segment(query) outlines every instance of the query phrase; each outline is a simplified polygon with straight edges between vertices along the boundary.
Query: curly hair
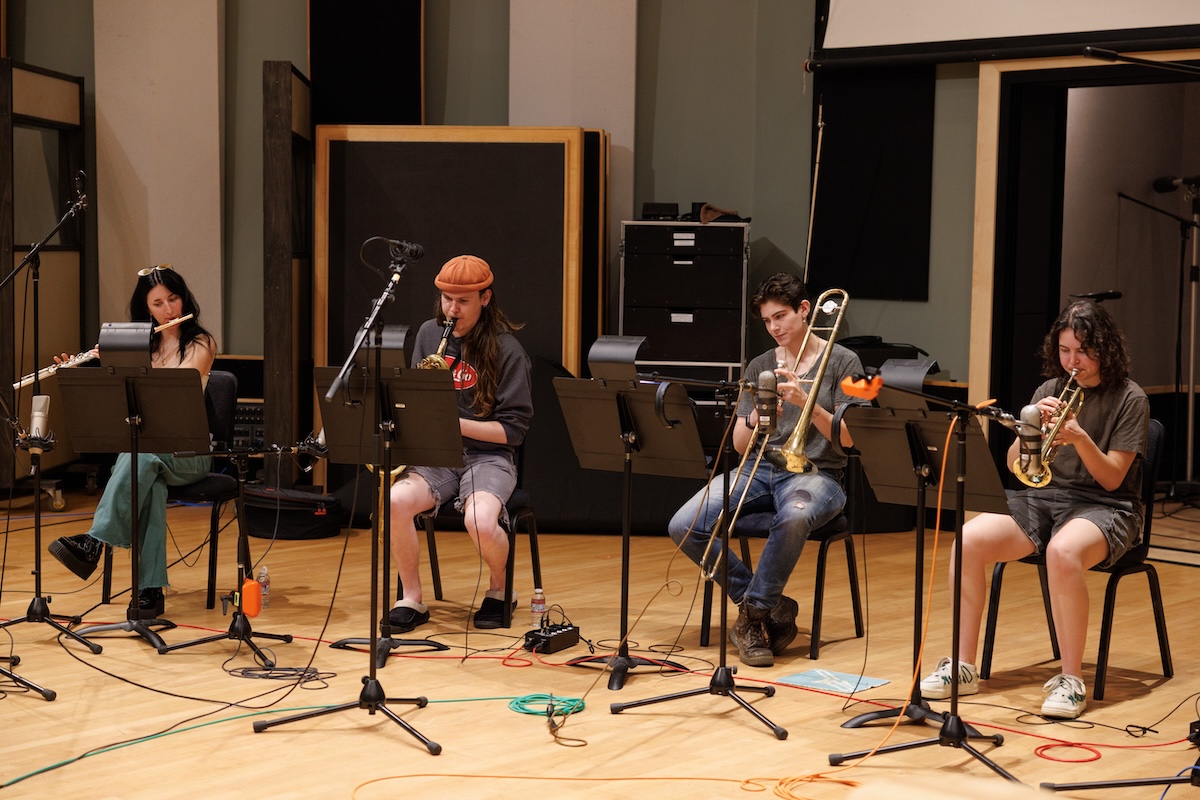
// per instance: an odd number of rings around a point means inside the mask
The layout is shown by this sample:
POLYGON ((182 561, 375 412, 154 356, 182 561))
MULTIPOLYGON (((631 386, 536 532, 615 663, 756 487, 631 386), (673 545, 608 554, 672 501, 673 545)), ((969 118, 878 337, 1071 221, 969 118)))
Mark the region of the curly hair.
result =
MULTIPOLYGON (((494 288, 490 287, 479 292, 492 292, 491 300, 482 307, 479 321, 461 341, 462 357, 476 368, 478 377, 472 404, 477 417, 488 417, 495 409, 495 393, 500 381, 499 368, 499 357, 500 351, 499 336, 504 333, 514 333, 524 327, 524 323, 516 323, 509 320, 498 305, 494 288)), ((445 324, 446 318, 442 308, 440 294, 435 302, 435 316, 439 325, 445 324)))
MULTIPOLYGON (((147 303, 148 293, 157 285, 164 285, 171 294, 178 295, 182 300, 182 317, 192 313, 193 318, 180 324, 179 356, 182 360, 190 344, 195 341, 216 352, 216 341, 212 334, 199 324, 200 307, 183 277, 173 270, 168 264, 139 276, 131 298, 128 311, 131 322, 154 322, 147 303)), ((156 352, 162 337, 162 333, 152 333, 150 341, 150 353, 156 352)))
POLYGON ((809 298, 805 284, 798 277, 789 273, 781 272, 770 276, 761 282, 755 294, 751 299, 749 305, 751 313, 757 317, 760 313, 761 306, 770 301, 776 301, 788 306, 795 310, 799 310, 800 304, 809 298))
POLYGON ((1128 377, 1131 363, 1126 338, 1109 313, 1101 306, 1091 300, 1082 300, 1071 304, 1060 313, 1043 341, 1040 354, 1043 360, 1042 376, 1065 378, 1068 374, 1062 366, 1058 355, 1059 337, 1064 330, 1070 329, 1083 348, 1099 363, 1102 386, 1106 388, 1120 384, 1128 377))

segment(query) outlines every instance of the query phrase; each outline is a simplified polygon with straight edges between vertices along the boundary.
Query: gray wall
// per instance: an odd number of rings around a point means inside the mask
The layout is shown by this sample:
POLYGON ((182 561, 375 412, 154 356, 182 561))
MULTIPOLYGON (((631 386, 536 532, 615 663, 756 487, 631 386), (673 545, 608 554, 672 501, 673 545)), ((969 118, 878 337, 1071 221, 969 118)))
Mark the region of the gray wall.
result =
MULTIPOLYGON (((635 209, 644 201, 709 202, 753 217, 751 284, 779 269, 800 270, 804 261, 809 207, 812 97, 810 80, 801 67, 811 44, 814 0, 644 0, 639 4, 635 209)), ((261 61, 290 60, 307 74, 306 0, 226 0, 226 252, 224 349, 230 353, 261 354, 262 319, 261 302, 261 61)), ((893 341, 909 341, 930 351, 955 377, 966 378, 976 82, 973 67, 945 67, 939 72, 935 135, 933 242, 929 303, 850 301, 846 333, 875 333, 893 341)), ((426 121, 431 124, 508 124, 508 3, 465 0, 426 0, 426 121)), ((91 76, 91 0, 10 0, 14 58, 87 78, 91 76)), ((770 345, 759 325, 751 325, 748 350, 754 353, 770 345)))

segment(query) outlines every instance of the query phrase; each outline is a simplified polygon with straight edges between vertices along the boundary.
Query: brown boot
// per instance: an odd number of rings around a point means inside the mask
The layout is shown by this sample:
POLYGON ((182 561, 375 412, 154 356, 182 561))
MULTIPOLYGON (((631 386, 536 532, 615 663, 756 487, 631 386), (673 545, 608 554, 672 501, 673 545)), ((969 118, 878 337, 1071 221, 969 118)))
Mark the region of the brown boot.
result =
POLYGON ((767 631, 770 639, 770 646, 774 655, 781 655, 798 634, 796 623, 796 618, 798 614, 798 603, 793 599, 783 595, 779 602, 769 613, 766 620, 767 631))
POLYGON ((729 632, 729 640, 737 648, 740 661, 749 666, 764 667, 773 666, 774 655, 771 648, 770 638, 767 628, 767 611, 744 603, 739 608, 738 616, 729 632))

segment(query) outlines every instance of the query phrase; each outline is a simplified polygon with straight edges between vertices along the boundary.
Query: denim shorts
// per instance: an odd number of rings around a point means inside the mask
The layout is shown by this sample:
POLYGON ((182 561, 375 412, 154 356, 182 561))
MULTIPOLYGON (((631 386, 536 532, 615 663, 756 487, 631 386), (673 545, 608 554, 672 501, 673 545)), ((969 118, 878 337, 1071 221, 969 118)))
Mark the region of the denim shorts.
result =
POLYGON ((1140 542, 1143 523, 1142 515, 1135 511, 1131 502, 1108 505, 1096 502, 1094 498, 1073 490, 1047 488, 1018 491, 1008 500, 1009 512, 1034 545, 1036 553, 1043 554, 1052 535, 1070 519, 1082 518, 1094 523, 1102 532, 1109 546, 1109 556, 1098 566, 1109 567, 1140 542))
POLYGON ((437 513, 443 503, 453 498, 455 509, 461 513, 466 497, 476 492, 485 492, 495 496, 501 501, 501 523, 507 526, 508 522, 505 504, 515 488, 517 479, 516 468, 512 459, 507 453, 500 452, 464 453, 464 468, 409 466, 404 473, 419 475, 429 486, 434 499, 433 514, 437 513))

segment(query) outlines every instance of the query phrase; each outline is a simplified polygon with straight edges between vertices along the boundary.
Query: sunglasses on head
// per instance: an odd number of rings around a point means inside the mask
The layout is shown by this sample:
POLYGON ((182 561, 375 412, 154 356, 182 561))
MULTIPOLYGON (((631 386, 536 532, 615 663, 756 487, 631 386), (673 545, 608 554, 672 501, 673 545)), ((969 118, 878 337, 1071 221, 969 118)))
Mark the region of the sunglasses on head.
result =
POLYGON ((145 268, 138 271, 137 274, 140 277, 146 277, 151 275, 157 271, 168 270, 173 270, 171 263, 164 263, 145 268))

